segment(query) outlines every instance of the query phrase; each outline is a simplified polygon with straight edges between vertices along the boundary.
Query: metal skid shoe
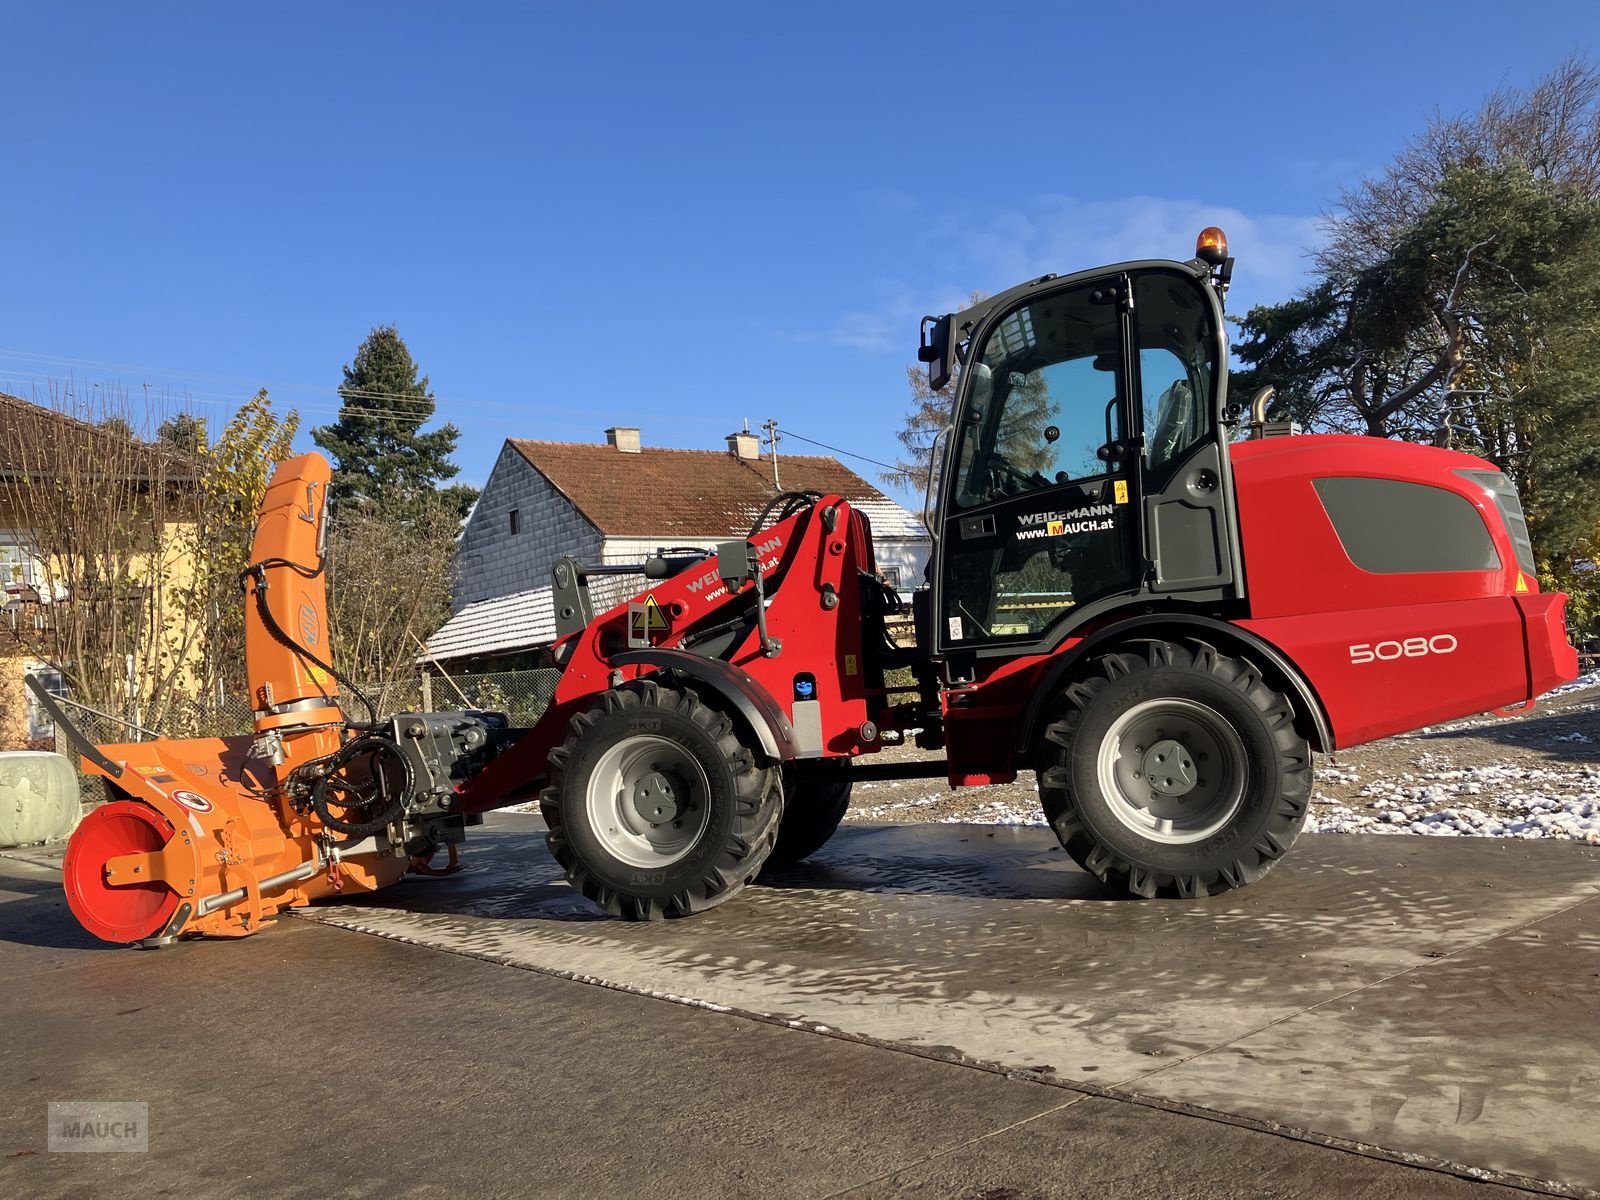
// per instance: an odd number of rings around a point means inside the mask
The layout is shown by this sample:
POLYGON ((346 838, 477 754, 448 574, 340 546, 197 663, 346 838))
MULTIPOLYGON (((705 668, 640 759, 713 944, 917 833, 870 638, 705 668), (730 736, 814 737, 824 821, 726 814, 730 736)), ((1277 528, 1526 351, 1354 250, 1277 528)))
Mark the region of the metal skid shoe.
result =
POLYGON ((143 939, 136 944, 140 949, 151 950, 164 948, 176 944, 193 911, 193 906, 187 901, 180 903, 166 927, 158 935, 143 939))

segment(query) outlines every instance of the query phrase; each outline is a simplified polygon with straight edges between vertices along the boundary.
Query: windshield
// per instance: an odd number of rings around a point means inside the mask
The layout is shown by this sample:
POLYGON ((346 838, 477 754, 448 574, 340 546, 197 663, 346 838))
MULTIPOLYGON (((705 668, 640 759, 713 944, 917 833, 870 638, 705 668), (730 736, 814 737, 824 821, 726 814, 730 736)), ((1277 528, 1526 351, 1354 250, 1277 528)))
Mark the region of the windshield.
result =
POLYGON ((1115 305, 1100 301, 1105 289, 1077 289, 1016 308, 991 329, 972 368, 973 380, 965 410, 958 463, 958 506, 971 507, 1020 492, 1107 473, 1111 466, 1099 457, 1100 448, 1123 435, 1118 392, 1119 337, 1115 305))

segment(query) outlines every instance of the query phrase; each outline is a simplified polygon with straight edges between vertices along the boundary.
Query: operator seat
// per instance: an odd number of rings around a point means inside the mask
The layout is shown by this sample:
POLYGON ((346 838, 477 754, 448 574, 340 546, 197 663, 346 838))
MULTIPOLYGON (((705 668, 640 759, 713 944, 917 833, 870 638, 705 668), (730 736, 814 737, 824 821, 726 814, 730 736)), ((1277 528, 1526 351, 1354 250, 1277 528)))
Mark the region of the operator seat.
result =
POLYGON ((1158 401, 1158 417, 1153 431, 1147 439, 1147 464, 1152 469, 1168 465, 1188 445, 1192 426, 1194 405, 1192 389, 1185 380, 1175 380, 1162 394, 1158 401))

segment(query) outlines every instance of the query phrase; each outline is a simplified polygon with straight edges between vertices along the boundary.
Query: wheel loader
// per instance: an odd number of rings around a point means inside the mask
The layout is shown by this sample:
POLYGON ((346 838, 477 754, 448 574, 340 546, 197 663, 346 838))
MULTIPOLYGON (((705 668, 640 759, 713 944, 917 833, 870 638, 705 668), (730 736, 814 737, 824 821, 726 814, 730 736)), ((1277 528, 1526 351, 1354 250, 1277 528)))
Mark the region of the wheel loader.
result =
POLYGON ((926 584, 914 593, 914 644, 898 644, 887 632, 900 600, 876 570, 869 519, 841 495, 779 494, 740 539, 618 567, 561 558, 551 568, 560 679, 549 707, 530 729, 480 711, 377 713, 340 677, 329 645, 322 563, 330 468, 314 453, 280 464, 264 501, 243 586, 253 736, 90 745, 50 693, 34 688, 114 798, 85 817, 65 851, 65 889, 73 913, 103 940, 161 945, 183 935, 252 935, 281 909, 458 868, 458 845, 486 810, 536 801, 548 826, 548 848, 578 892, 623 919, 685 917, 732 899, 764 869, 815 854, 840 824, 854 781, 927 776, 971 788, 1034 772, 1045 818, 1072 859, 1107 885, 1143 897, 1206 897, 1256 881, 1289 852, 1308 816, 1314 755, 1532 699, 1577 674, 1560 595, 1540 592, 1518 493, 1499 468, 1469 454, 1367 437, 1303 434, 1230 395, 1223 304, 1233 264, 1220 231, 1206 230, 1191 261, 1140 261, 1030 280, 957 313, 923 319, 919 354, 936 389, 956 384, 923 514, 933 542, 926 584), (589 581, 600 572, 635 576, 633 598, 595 613, 589 581), (909 740, 929 754, 883 762, 878 752, 909 740))

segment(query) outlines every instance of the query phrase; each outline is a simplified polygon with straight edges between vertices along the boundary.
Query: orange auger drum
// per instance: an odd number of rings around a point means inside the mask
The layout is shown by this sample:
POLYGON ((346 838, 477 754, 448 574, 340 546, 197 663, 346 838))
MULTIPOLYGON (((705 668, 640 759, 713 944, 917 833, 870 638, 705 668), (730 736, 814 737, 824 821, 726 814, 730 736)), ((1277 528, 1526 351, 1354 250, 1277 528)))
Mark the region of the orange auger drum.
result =
POLYGON ((86 929, 109 942, 164 940, 183 934, 242 936, 256 931, 274 912, 338 892, 369 891, 395 882, 410 866, 411 850, 387 836, 350 837, 332 830, 308 800, 319 782, 334 798, 324 811, 351 813, 352 768, 361 768, 360 755, 338 762, 350 736, 328 652, 325 582, 320 564, 327 517, 328 463, 313 453, 279 465, 262 506, 244 587, 247 667, 254 713, 254 736, 79 746, 86 770, 104 777, 114 800, 89 813, 67 844, 63 880, 70 908, 86 929))

